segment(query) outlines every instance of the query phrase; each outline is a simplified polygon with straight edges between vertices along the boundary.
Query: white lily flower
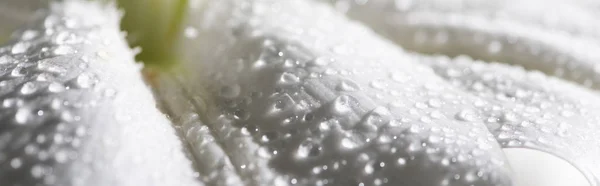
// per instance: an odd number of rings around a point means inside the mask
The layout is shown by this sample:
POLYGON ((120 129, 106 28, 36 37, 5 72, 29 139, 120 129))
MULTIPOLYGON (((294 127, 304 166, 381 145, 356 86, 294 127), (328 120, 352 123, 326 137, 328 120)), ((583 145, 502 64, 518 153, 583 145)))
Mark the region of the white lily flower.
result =
POLYGON ((600 98, 595 90, 600 84, 599 74, 600 26, 592 24, 600 15, 600 3, 590 0, 563 1, 471 0, 262 0, 116 1, 126 12, 120 28, 128 31, 127 40, 131 46, 141 46, 143 51, 135 58, 145 62, 144 74, 134 60, 135 51, 129 48, 119 27, 119 13, 112 5, 76 0, 49 3, 50 7, 36 12, 14 8, 28 4, 43 8, 46 4, 28 0, 1 2, 0 23, 15 22, 0 28, 0 35, 27 21, 0 50, 0 185, 183 185, 393 185, 426 186, 597 186, 600 182, 600 117, 594 113, 600 108, 600 98))

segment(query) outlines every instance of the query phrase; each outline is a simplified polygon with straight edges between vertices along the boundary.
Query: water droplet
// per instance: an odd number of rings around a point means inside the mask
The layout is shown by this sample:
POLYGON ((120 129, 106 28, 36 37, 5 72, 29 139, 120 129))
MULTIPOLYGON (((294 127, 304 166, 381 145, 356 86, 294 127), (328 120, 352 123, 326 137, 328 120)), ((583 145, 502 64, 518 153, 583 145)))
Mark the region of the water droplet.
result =
POLYGON ((15 115, 15 122, 18 124, 26 124, 29 119, 31 116, 31 111, 29 109, 23 108, 19 108, 21 109, 18 109, 15 115))
POLYGON ((16 66, 11 72, 11 76, 16 77, 20 77, 26 75, 27 73, 26 69, 20 66, 16 66))
POLYGON ((57 16, 49 16, 45 18, 43 24, 45 28, 52 28, 58 24, 60 20, 59 19, 57 16))
POLYGON ((79 63, 78 67, 81 69, 87 69, 89 66, 90 65, 86 62, 83 62, 79 63))
POLYGON ((76 128, 75 133, 77 136, 84 136, 86 133, 86 128, 82 126, 80 126, 76 128))
POLYGON ((44 168, 40 165, 34 165, 31 169, 31 173, 34 178, 41 178, 43 176, 44 172, 44 168))
POLYGON ((23 101, 19 99, 15 98, 7 98, 3 100, 2 105, 5 108, 16 107, 20 107, 23 103, 23 101))
POLYGON ((429 106, 426 104, 421 102, 417 102, 416 104, 415 102, 415 107, 419 109, 425 109, 429 106))
POLYGON ((52 99, 50 104, 50 108, 56 110, 60 109, 63 103, 60 99, 55 98, 53 99, 52 99))
POLYGON ((261 59, 256 60, 252 65, 252 68, 257 69, 259 69, 265 66, 267 65, 265 64, 267 64, 265 60, 261 59))
POLYGON ((64 139, 64 136, 61 134, 55 134, 53 137, 53 141, 55 144, 59 144, 63 143, 64 139))
POLYGON ((36 92, 38 87, 33 83, 32 82, 28 82, 24 84, 23 84, 20 90, 21 94, 28 95, 36 92))
POLYGON ((371 163, 367 163, 364 168, 364 172, 368 175, 373 173, 374 172, 374 168, 372 164, 371 163))
POLYGON ((543 144, 550 144, 549 140, 543 137, 539 137, 538 136, 537 141, 543 144))
POLYGON ((366 124, 371 125, 375 126, 373 127, 378 127, 388 123, 391 117, 391 113, 390 112, 387 108, 383 107, 377 107, 367 116, 366 120, 366 124))
POLYGON ((245 120, 249 118, 250 116, 250 114, 245 111, 241 109, 234 111, 233 114, 234 118, 238 120, 245 120))
POLYGON ((435 119, 440 119, 444 118, 444 114, 441 112, 437 110, 433 111, 430 113, 430 115, 431 117, 435 119))
POLYGON ((55 93, 61 92, 65 90, 65 86, 64 86, 61 84, 56 82, 52 82, 48 87, 48 91, 55 93))
POLYGON ((406 165, 407 161, 405 158, 399 158, 397 159, 397 163, 400 167, 404 167, 406 165))
POLYGON ((437 108, 441 107, 441 103, 442 104, 440 100, 436 99, 431 99, 427 101, 427 102, 430 107, 437 108))
POLYGON ((30 46, 30 44, 28 43, 21 42, 14 44, 11 50, 11 53, 14 54, 20 54, 26 52, 30 46))
POLYGON ((30 40, 38 36, 39 35, 38 31, 32 30, 25 30, 22 34, 21 39, 26 40, 30 40))
POLYGON ((0 56, 0 65, 5 64, 11 63, 13 60, 10 56, 0 56))
POLYGON ((428 137, 428 141, 429 143, 434 144, 438 143, 442 141, 442 137, 433 135, 432 135, 428 137))
POLYGON ((46 136, 42 134, 38 135, 36 138, 36 142, 41 144, 46 142, 46 136))
POLYGON ((52 79, 52 75, 51 75, 47 73, 43 73, 39 74, 36 78, 36 81, 47 82, 45 81, 50 81, 52 79))
POLYGON ((301 159, 317 156, 321 153, 321 146, 313 141, 309 140, 302 142, 299 146, 296 152, 296 158, 301 159))
POLYGON ((93 81, 95 81, 91 74, 85 73, 83 73, 79 75, 76 80, 77 85, 81 88, 88 88, 93 86, 95 82, 93 81))
POLYGON ((68 32, 60 32, 62 33, 58 33, 54 39, 55 43, 60 44, 74 43, 75 37, 75 35, 68 32))
POLYGON ((17 169, 21 167, 23 162, 22 161, 20 158, 13 158, 10 162, 11 167, 15 169, 17 169))
POLYGON ((274 110, 281 110, 285 108, 287 104, 286 103, 285 101, 281 100, 277 100, 273 105, 274 110))
POLYGON ((300 82, 300 78, 292 73, 288 72, 284 72, 280 77, 278 83, 287 85, 291 85, 296 84, 300 82))
POLYGON ((478 115, 475 111, 468 109, 460 111, 456 115, 456 119, 463 121, 475 121, 477 120, 479 116, 478 115))
POLYGON ((348 138, 344 138, 340 141, 340 145, 343 149, 350 150, 351 150, 358 147, 359 145, 354 141, 348 138))
POLYGON ((462 72, 459 70, 452 68, 448 68, 446 71, 446 75, 449 77, 458 77, 462 75, 462 72))
POLYGON ((61 150, 61 151, 56 152, 54 156, 54 157, 56 161, 56 162, 61 163, 65 163, 68 159, 68 153, 65 151, 61 150))
POLYGON ((55 55, 66 55, 71 54, 75 52, 75 48, 74 50, 72 47, 64 45, 62 45, 57 47, 51 52, 55 55))
POLYGON ((341 91, 353 92, 359 90, 359 85, 354 82, 350 80, 342 80, 338 85, 336 88, 336 90, 341 91))
POLYGON ((520 125, 523 127, 528 127, 532 125, 532 123, 528 121, 522 121, 520 125))
POLYGON ((501 118, 502 122, 516 122, 518 119, 516 114, 512 112, 507 112, 503 114, 501 118))
POLYGON ((318 58, 317 58, 311 61, 307 62, 307 65, 310 66, 325 66, 332 62, 333 60, 331 59, 320 57, 318 58))
POLYGON ((37 68, 40 70, 55 73, 64 73, 67 71, 62 66, 56 65, 50 61, 48 60, 42 60, 37 64, 37 68))
POLYGON ((198 35, 198 30, 196 28, 189 26, 185 28, 184 33, 185 37, 190 38, 192 39, 197 37, 198 35))
POLYGON ((347 95, 343 95, 338 97, 333 101, 332 108, 332 112, 336 113, 341 115, 346 113, 352 111, 352 107, 351 103, 353 100, 353 98, 347 95))
POLYGON ((373 80, 375 81, 371 81, 370 86, 373 88, 378 89, 380 90, 385 88, 386 86, 385 82, 382 80, 373 80))
POLYGON ((261 139, 263 142, 267 142, 271 141, 276 140, 279 138, 279 134, 277 132, 271 131, 269 132, 267 132, 262 135, 261 139))

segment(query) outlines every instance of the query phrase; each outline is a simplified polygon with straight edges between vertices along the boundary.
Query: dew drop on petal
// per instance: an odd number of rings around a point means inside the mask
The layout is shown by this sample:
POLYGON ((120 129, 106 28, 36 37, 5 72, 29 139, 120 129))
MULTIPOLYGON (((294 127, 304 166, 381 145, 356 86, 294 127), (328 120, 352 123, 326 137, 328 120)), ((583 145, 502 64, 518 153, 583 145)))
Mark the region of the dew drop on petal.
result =
POLYGON ((26 95, 31 94, 36 92, 38 87, 33 83, 32 82, 28 82, 24 84, 23 84, 20 90, 21 94, 26 95))
POLYGON ((65 86, 64 86, 61 84, 56 82, 52 82, 48 87, 48 91, 56 93, 59 92, 61 92, 65 90, 65 86))
POLYGON ((21 42, 14 44, 11 50, 11 53, 14 54, 20 54, 26 52, 30 46, 30 44, 28 43, 21 42))
POLYGON ((18 109, 15 115, 15 120, 16 124, 21 124, 19 125, 25 124, 27 123, 31 116, 31 111, 29 109, 25 108, 21 108, 19 109, 18 109))
POLYGON ((455 117, 456 117, 456 119, 463 121, 475 121, 477 120, 479 116, 478 115, 475 111, 469 109, 465 109, 457 113, 455 117))
POLYGON ((74 50, 72 47, 64 45, 62 45, 57 47, 51 52, 55 55, 64 55, 71 54, 75 52, 75 48, 74 50))
POLYGON ((359 85, 358 85, 354 82, 350 80, 343 80, 337 85, 336 90, 340 91, 353 92, 359 90, 359 85))
POLYGON ((93 86, 95 82, 93 81, 95 81, 92 75, 87 73, 81 73, 76 79, 77 86, 81 87, 82 88, 89 88, 93 86))
POLYGON ((21 167, 23 163, 21 159, 19 158, 13 158, 10 162, 10 166, 15 169, 17 169, 21 167))
POLYGON ((332 112, 339 114, 343 114, 351 111, 352 109, 351 103, 352 99, 353 98, 347 95, 343 95, 338 97, 333 101, 332 108, 332 112))

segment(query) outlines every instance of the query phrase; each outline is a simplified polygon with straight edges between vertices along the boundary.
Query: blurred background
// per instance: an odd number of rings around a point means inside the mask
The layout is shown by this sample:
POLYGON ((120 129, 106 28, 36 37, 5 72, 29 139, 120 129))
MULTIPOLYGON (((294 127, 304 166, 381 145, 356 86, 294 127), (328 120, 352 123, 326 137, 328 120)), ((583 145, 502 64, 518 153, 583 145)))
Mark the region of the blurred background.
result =
POLYGON ((31 15, 39 8, 47 6, 48 0, 0 0, 0 43, 5 42, 13 31, 30 19, 31 15))

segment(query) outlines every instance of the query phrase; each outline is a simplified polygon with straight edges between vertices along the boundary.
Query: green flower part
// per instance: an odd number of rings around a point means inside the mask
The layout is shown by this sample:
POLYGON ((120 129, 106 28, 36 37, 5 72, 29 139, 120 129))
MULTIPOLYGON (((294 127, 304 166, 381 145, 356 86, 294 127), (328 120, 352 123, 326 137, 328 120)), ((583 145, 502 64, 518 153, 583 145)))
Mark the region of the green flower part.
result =
POLYGON ((178 60, 176 53, 177 49, 176 45, 178 36, 182 29, 182 25, 184 17, 187 12, 188 0, 117 0, 119 7, 123 8, 125 13, 121 23, 121 28, 128 33, 127 39, 132 47, 142 47, 142 52, 136 56, 136 60, 144 62, 147 66, 162 68, 168 67, 178 60))

